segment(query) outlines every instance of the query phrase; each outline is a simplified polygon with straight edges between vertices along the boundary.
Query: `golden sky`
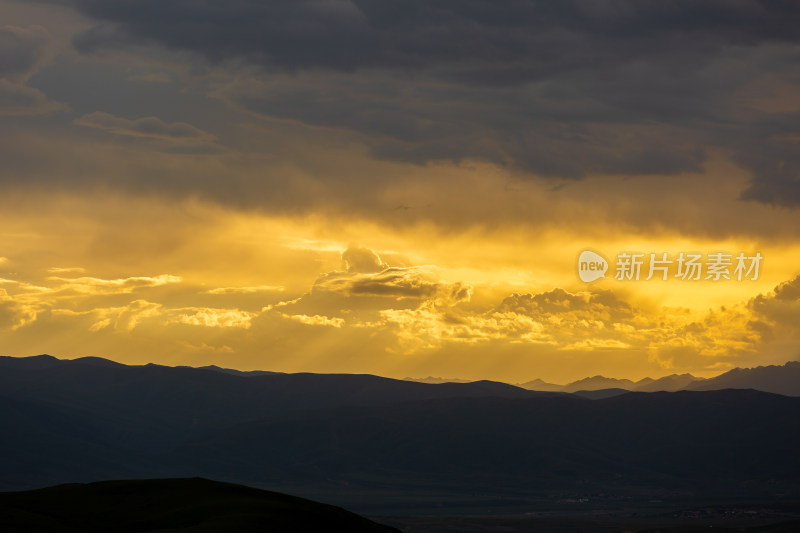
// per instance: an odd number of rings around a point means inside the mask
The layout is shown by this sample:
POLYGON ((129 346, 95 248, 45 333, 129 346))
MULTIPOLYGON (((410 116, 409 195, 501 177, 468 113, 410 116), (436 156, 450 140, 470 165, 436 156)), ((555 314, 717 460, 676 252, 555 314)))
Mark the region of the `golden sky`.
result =
POLYGON ((227 3, 100 1, 36 2, 0 0, 0 351, 4 355, 101 356, 129 364, 216 365, 232 368, 527 381, 536 378, 561 383, 596 374, 634 379, 686 372, 707 376, 738 366, 784 363, 800 354, 800 74, 797 35, 785 25, 797 15, 749 1, 694 14, 692 4, 564 4, 560 10, 540 5, 437 2, 438 12, 420 0, 397 11, 379 2, 337 0, 263 3, 245 0, 227 3), (762 255, 758 279, 704 280, 615 280, 613 263, 621 252, 762 255), (605 279, 586 284, 578 278, 578 254, 596 250, 613 264, 605 279))

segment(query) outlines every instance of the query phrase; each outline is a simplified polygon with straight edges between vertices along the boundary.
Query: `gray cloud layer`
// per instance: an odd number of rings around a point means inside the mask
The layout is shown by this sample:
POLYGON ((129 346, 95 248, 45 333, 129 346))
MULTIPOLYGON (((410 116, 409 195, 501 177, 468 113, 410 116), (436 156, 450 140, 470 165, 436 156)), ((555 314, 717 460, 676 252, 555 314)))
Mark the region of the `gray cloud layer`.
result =
POLYGON ((545 176, 576 179, 592 173, 665 175, 701 169, 707 148, 720 149, 754 174, 744 198, 784 205, 800 204, 800 157, 796 137, 786 136, 800 124, 800 103, 796 98, 779 109, 765 108, 760 99, 781 87, 800 88, 799 3, 786 0, 559 1, 419 0, 396 2, 385 0, 234 0, 226 2, 183 0, 66 0, 99 23, 73 40, 76 47, 84 53, 148 43, 195 53, 218 65, 249 63, 261 67, 261 73, 219 91, 221 97, 254 113, 359 133, 375 157, 422 163, 437 160, 481 159, 545 176), (763 84, 752 96, 753 83, 763 84))
POLYGON ((29 28, 23 28, 5 25, 0 27, 0 115, 39 115, 67 109, 65 105, 48 101, 42 92, 29 86, 27 82, 39 69, 50 61, 52 53, 51 38, 46 29, 40 26, 33 26, 29 28))
POLYGON ((363 67, 444 67, 473 80, 514 82, 552 76, 556 72, 643 58, 682 56, 689 49, 704 55, 728 45, 753 45, 766 42, 798 40, 795 23, 800 7, 793 1, 720 0, 624 1, 571 1, 409 0, 401 2, 382 0, 236 0, 221 2, 186 0, 75 0, 71 3, 90 15, 117 26, 112 34, 107 27, 89 31, 76 41, 84 49, 103 45, 107 40, 149 40, 172 47, 194 50, 216 60, 241 57, 255 63, 293 68, 320 67, 348 70, 363 67))

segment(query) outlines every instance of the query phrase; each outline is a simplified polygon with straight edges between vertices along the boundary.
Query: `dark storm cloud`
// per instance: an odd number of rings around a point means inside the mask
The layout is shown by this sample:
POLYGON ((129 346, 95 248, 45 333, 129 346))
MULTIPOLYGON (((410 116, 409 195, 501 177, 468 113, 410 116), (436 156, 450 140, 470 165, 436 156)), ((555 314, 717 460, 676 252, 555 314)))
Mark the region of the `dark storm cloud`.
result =
POLYGON ((591 173, 636 174, 670 174, 701 169, 707 148, 721 149, 754 174, 744 198, 787 205, 800 204, 798 141, 775 136, 798 127, 797 110, 769 111, 741 104, 739 94, 750 82, 766 77, 797 85, 800 81, 798 55, 800 4, 789 0, 558 1, 422 0, 235 0, 223 2, 188 0, 69 0, 70 4, 99 21, 97 26, 74 38, 75 47, 84 52, 149 43, 198 54, 219 65, 249 63, 262 67, 262 72, 248 83, 228 87, 219 96, 257 114, 357 132, 375 157, 424 163, 435 160, 481 159, 545 176, 579 178, 591 173))
POLYGON ((48 114, 55 111, 60 111, 68 109, 62 104, 56 103, 48 101, 45 95, 40 91, 23 84, 16 84, 0 79, 0 116, 7 115, 39 115, 48 114))
POLYGON ((777 205, 790 206, 800 205, 800 136, 797 132, 800 125, 800 112, 782 114, 779 120, 768 122, 757 130, 762 137, 739 139, 736 160, 753 171, 755 176, 750 185, 743 193, 744 198, 755 200, 777 205))
POLYGON ((791 1, 718 0, 632 1, 570 1, 412 0, 400 1, 378 0, 235 0, 223 1, 172 0, 73 0, 69 2, 94 17, 117 26, 118 31, 112 33, 106 28, 90 31, 76 41, 83 49, 102 45, 105 40, 147 40, 172 47, 195 51, 215 60, 240 57, 256 63, 297 68, 322 66, 337 69, 368 67, 421 67, 462 65, 471 73, 485 71, 491 80, 520 81, 562 70, 584 67, 598 59, 616 63, 622 57, 645 57, 654 53, 667 54, 689 36, 693 40, 682 44, 684 48, 706 49, 727 44, 753 44, 766 41, 799 39, 793 20, 800 12, 800 6, 791 1))
POLYGON ((39 26, 24 28, 9 26, 0 26, 0 77, 13 81, 24 80, 28 78, 44 63, 50 58, 49 50, 50 38, 46 30, 39 26))
POLYGON ((65 105, 48 101, 43 93, 27 84, 28 80, 44 65, 50 61, 52 54, 51 37, 43 27, 35 26, 24 28, 5 25, 0 27, 0 115, 39 115, 67 109, 65 105))

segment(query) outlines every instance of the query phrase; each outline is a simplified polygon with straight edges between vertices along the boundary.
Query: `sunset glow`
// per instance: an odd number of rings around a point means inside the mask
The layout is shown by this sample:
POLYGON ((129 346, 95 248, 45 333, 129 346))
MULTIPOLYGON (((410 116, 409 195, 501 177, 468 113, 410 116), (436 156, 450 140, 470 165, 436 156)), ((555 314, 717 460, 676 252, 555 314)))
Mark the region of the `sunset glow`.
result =
MULTIPOLYGON (((574 33, 551 37, 576 54, 515 80, 491 79, 492 49, 483 43, 487 63, 473 70, 441 42, 441 57, 417 58, 412 43, 399 42, 397 55, 355 56, 352 65, 335 53, 316 62, 297 52, 249 50, 245 38, 214 49, 186 33, 150 34, 119 12, 88 0, 50 4, 0 0, 0 112, 0 344, 4 355, 99 356, 130 364, 208 365, 287 372, 368 373, 398 378, 431 376, 523 382, 535 378, 561 383, 596 374, 635 379, 687 372, 707 377, 737 366, 783 364, 800 354, 800 231, 797 118, 800 90, 796 39, 779 36, 718 44, 710 34, 697 63, 675 67, 672 56, 691 52, 652 50, 649 64, 635 56, 610 60, 601 49, 595 59, 620 77, 589 82, 578 51, 574 33), (577 274, 577 254, 589 248, 612 258, 623 251, 762 254, 758 280, 659 280, 581 282, 577 274), (678 101, 652 97, 659 91, 674 92, 678 101)), ((358 13, 330 10, 343 29, 358 24, 358 13)))

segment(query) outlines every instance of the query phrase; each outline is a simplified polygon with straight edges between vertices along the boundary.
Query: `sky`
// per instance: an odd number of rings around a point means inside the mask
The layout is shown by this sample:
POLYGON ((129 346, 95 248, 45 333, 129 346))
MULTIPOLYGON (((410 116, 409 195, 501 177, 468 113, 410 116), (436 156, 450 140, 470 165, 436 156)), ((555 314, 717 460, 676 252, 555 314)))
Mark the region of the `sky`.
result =
POLYGON ((688 372, 701 376, 800 359, 800 3, 788 0, 558 1, 422 0, 0 0, 0 355, 100 356, 129 364, 206 365, 291 372, 371 373, 385 376, 566 382, 597 374, 632 379, 688 372), (583 250, 599 254, 607 270, 604 278, 582 282, 578 261, 583 250), (680 257, 699 256, 700 279, 680 277, 680 257), (640 279, 619 269, 625 255, 642 254, 640 279))

